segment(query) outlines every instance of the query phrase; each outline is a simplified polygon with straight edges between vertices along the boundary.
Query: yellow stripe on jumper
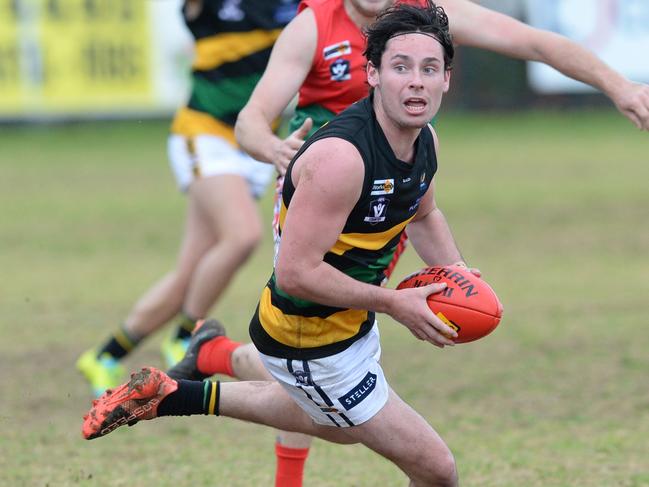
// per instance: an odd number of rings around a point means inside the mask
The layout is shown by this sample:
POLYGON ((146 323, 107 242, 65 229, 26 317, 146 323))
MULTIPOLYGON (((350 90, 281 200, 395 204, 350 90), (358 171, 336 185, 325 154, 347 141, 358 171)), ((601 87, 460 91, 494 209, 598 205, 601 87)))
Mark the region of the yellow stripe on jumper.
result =
POLYGON ((209 114, 185 107, 178 110, 172 123, 171 130, 172 133, 188 137, 194 137, 200 135, 214 135, 223 138, 234 147, 238 147, 232 127, 220 121, 209 114))
POLYGON ((353 248, 357 248, 367 250, 377 250, 382 248, 405 228, 413 217, 412 217, 383 232, 375 233, 349 233, 340 235, 337 242, 330 251, 338 256, 353 248))
POLYGON ((235 62, 257 52, 268 48, 272 46, 280 33, 282 29, 266 30, 259 29, 248 32, 225 33, 212 36, 201 39, 196 42, 195 49, 196 55, 192 67, 195 69, 204 71, 214 69, 225 63, 231 62, 235 62))
POLYGON ((265 331, 275 340, 285 345, 296 348, 309 348, 320 347, 345 340, 357 334, 362 323, 367 320, 368 312, 364 310, 346 310, 335 313, 326 318, 312 317, 306 317, 298 315, 286 315, 279 309, 272 305, 270 288, 266 287, 262 293, 259 310, 260 321, 265 331))

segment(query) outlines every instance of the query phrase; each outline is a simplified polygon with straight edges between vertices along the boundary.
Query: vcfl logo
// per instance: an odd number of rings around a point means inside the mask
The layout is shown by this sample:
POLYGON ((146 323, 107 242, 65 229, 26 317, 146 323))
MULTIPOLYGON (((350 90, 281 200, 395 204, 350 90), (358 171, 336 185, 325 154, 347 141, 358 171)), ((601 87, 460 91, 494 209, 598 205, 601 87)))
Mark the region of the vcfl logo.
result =
POLYGON ((370 202, 370 210, 368 216, 364 218, 364 221, 373 225, 382 222, 386 220, 387 209, 389 204, 389 199, 385 198, 380 198, 370 202))
POLYGON ((330 70, 331 80, 336 81, 343 81, 351 79, 350 70, 350 64, 348 60, 342 59, 338 59, 330 65, 330 70))

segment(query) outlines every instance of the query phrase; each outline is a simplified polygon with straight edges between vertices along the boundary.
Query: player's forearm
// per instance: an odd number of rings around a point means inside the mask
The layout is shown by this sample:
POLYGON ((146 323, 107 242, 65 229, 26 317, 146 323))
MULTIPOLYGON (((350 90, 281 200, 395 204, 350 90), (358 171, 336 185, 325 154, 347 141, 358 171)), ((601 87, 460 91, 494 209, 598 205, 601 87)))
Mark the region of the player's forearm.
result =
POLYGON ((367 310, 384 313, 389 313, 391 308, 392 295, 395 291, 378 286, 364 283, 350 277, 323 261, 314 267, 290 266, 276 268, 276 277, 279 288, 292 296, 329 306, 344 308, 367 310))
POLYGON ((235 127, 235 135, 239 144, 243 150, 255 159, 262 162, 273 163, 273 159, 275 155, 275 147, 283 141, 273 133, 271 125, 262 114, 253 108, 245 107, 239 114, 235 127))
POLYGON ((537 31, 533 45, 537 56, 534 60, 548 64, 567 76, 585 83, 612 97, 616 90, 627 81, 622 75, 610 67, 589 50, 565 37, 549 32, 537 31))
POLYGON ((443 265, 455 263, 464 260, 453 237, 451 230, 442 212, 436 207, 422 219, 412 222, 407 228, 408 237, 418 254, 427 265, 443 265))
POLYGON ((564 36, 545 30, 534 28, 513 18, 483 7, 475 3, 462 0, 445 1, 440 1, 448 10, 452 33, 456 42, 463 45, 489 50, 506 56, 523 60, 541 62, 553 67, 567 76, 588 84, 610 96, 624 78, 608 66, 592 52, 564 36), (482 29, 476 29, 475 25, 482 25, 482 29))

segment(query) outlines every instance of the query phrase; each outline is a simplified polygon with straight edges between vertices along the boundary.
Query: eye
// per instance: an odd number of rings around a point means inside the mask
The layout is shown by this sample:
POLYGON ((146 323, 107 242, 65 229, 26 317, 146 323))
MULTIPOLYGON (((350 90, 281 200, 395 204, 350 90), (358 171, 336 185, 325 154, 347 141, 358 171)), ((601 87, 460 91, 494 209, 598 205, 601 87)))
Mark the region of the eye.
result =
POLYGON ((407 71, 407 67, 405 65, 401 64, 397 65, 396 64, 393 68, 396 72, 401 73, 407 71))
POLYGON ((427 75, 431 75, 436 73, 438 70, 436 66, 427 66, 423 68, 423 73, 427 75))

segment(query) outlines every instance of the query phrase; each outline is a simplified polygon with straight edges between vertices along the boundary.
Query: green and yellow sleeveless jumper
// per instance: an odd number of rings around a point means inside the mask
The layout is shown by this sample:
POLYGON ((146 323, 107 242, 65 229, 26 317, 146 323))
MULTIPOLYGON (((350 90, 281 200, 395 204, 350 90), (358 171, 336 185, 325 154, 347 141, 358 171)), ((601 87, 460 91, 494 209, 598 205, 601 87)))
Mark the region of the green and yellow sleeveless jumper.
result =
MULTIPOLYGON (((333 137, 347 140, 355 146, 361 155, 365 166, 365 174, 361 196, 349 216, 343 230, 336 243, 324 256, 324 261, 354 279, 379 286, 384 277, 384 272, 391 260, 404 229, 415 215, 422 197, 428 188, 438 167, 432 134, 427 128, 423 129, 416 142, 416 155, 412 164, 401 161, 396 158, 375 117, 371 97, 357 102, 319 130, 304 144, 287 170, 282 196, 282 206, 280 214, 280 235, 295 189, 290 175, 294 162, 315 141, 333 137)), ((250 323, 250 335, 257 348, 264 354, 293 359, 310 360, 335 354, 345 349, 368 332, 374 324, 374 313, 366 310, 345 309, 322 305, 291 296, 277 287, 274 272, 262 293, 259 305, 250 323)))
POLYGON ((205 0, 201 12, 195 19, 189 20, 183 10, 185 21, 195 40, 195 58, 192 66, 191 83, 191 93, 187 105, 178 110, 172 124, 171 133, 192 137, 201 134, 217 135, 236 145, 233 128, 238 114, 248 100, 268 61, 272 47, 283 27, 294 17, 299 2, 295 0, 205 0))

